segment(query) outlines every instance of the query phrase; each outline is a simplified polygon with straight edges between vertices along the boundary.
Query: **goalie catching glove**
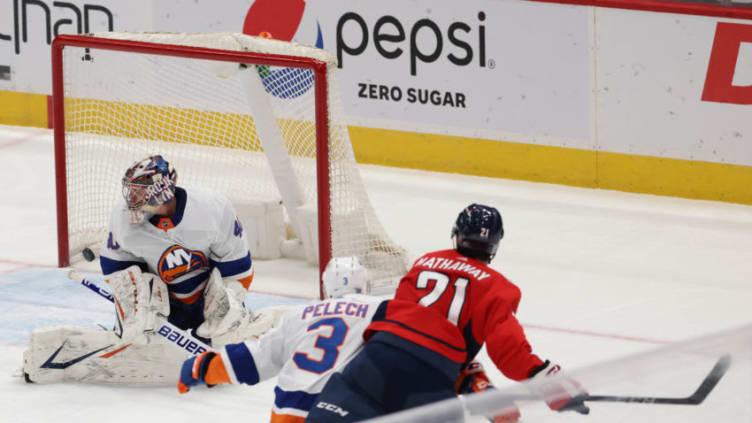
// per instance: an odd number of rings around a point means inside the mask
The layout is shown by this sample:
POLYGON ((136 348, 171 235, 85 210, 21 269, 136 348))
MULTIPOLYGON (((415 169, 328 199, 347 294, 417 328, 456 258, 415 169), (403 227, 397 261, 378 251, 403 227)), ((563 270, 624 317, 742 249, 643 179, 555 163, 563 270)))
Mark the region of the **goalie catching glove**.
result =
POLYGON ((196 335, 212 339, 212 346, 216 348, 223 345, 240 342, 253 338, 257 338, 271 329, 279 320, 281 316, 289 307, 269 307, 260 312, 251 312, 244 306, 243 301, 247 293, 244 287, 237 280, 230 278, 223 278, 216 267, 212 272, 204 293, 205 298, 204 309, 204 321, 196 330, 196 335))
MULTIPOLYGON (((458 395, 465 395, 484 391, 490 389, 495 389, 487 376, 481 363, 477 361, 473 360, 463 368, 457 380, 455 387, 455 393, 458 395)), ((514 423, 518 421, 520 417, 520 412, 518 406, 510 401, 501 405, 501 409, 496 415, 487 417, 490 422, 495 423, 514 423)))
POLYGON ((220 355, 212 351, 206 351, 185 361, 182 366, 178 383, 178 390, 181 394, 189 391, 191 387, 201 384, 205 384, 211 387, 218 384, 225 383, 232 383, 220 355))
POLYGON ((249 312, 242 303, 247 291, 234 280, 224 281, 218 268, 213 268, 204 293, 205 300, 204 307, 204 321, 196 330, 196 334, 205 338, 213 338, 227 333, 239 327, 241 323, 250 319, 249 312))
POLYGON ((543 364, 535 368, 531 371, 529 379, 534 383, 532 389, 536 393, 542 396, 549 408, 556 411, 575 411, 581 414, 585 415, 589 414, 589 407, 585 405, 584 399, 588 394, 577 381, 567 377, 557 375, 562 370, 559 365, 546 360, 543 364), (554 378, 548 382, 547 378, 554 378))

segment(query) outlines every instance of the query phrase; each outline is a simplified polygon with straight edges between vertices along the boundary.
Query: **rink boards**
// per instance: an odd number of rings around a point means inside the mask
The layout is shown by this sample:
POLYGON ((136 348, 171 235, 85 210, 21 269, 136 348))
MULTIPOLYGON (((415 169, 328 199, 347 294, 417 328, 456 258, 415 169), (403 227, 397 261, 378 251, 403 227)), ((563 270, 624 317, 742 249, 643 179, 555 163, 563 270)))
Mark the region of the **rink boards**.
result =
MULTIPOLYGON (((337 80, 358 162, 393 166, 752 204, 752 143, 752 119, 747 118, 752 102, 752 23, 741 8, 719 8, 727 17, 664 13, 551 3, 478 1, 468 8, 454 3, 422 0, 380 2, 311 0, 307 1, 293 40, 308 44, 317 43, 338 56, 340 67, 337 80)), ((46 126, 48 111, 45 95, 49 93, 48 47, 42 38, 43 19, 33 13, 20 11, 8 15, 24 21, 32 36, 20 43, 5 43, 0 60, 11 62, 10 78, 0 81, 0 123, 46 126)), ((224 10, 214 10, 208 3, 180 4, 180 13, 171 13, 178 3, 160 2, 145 12, 117 2, 107 4, 117 31, 150 26, 156 31, 240 31, 253 16, 247 2, 227 1, 224 10), (211 24, 196 17, 209 15, 217 17, 211 24)), ((51 7, 52 24, 63 18, 62 11, 51 7)), ((102 22, 91 20, 92 30, 101 30, 102 22)), ((62 33, 74 27, 61 24, 62 33)))

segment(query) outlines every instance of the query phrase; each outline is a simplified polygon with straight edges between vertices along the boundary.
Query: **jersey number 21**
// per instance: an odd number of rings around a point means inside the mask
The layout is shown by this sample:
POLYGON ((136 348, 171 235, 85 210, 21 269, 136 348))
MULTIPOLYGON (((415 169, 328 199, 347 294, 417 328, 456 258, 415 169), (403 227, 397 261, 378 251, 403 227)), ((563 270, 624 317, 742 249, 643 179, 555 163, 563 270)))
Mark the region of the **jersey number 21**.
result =
MULTIPOLYGON (((433 289, 419 300, 420 304, 428 308, 437 301, 444 294, 448 287, 451 279, 448 275, 440 272, 425 270, 419 273, 416 282, 416 288, 423 290, 427 289, 429 281, 436 281, 433 289)), ((464 305, 467 285, 469 281, 467 278, 457 278, 454 283, 454 293, 447 314, 447 319, 455 325, 458 325, 459 318, 464 305)))

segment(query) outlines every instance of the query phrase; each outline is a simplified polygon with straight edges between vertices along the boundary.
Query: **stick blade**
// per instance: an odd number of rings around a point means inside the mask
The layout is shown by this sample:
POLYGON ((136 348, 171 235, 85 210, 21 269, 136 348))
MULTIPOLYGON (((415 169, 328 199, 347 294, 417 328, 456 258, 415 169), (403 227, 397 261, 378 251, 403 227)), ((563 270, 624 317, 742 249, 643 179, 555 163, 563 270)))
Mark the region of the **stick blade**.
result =
POLYGON ((703 381, 696 391, 689 397, 689 404, 696 405, 701 404, 715 387, 728 370, 731 364, 731 356, 727 354, 719 358, 719 359, 711 370, 707 377, 703 381))
POLYGON ((727 354, 719 358, 719 359, 694 393, 687 397, 679 398, 639 396, 623 396, 601 395, 589 395, 584 398, 584 401, 623 402, 628 403, 659 404, 692 405, 697 405, 701 404, 715 387, 727 371, 731 363, 731 356, 727 354))

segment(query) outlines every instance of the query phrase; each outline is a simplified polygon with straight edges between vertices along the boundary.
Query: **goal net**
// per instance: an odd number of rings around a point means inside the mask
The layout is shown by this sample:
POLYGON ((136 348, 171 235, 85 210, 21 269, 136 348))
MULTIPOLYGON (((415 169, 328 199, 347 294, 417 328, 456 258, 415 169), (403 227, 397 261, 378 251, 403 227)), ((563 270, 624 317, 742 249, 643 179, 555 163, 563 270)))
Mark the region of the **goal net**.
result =
POLYGON ((384 231, 369 200, 356 164, 335 83, 336 59, 327 51, 303 45, 236 34, 101 33, 90 36, 59 35, 53 44, 53 88, 58 214, 59 266, 66 266, 77 260, 85 247, 97 251, 107 232, 110 214, 121 193, 121 179, 128 165, 151 154, 160 154, 178 169, 178 185, 220 191, 232 201, 245 228, 254 258, 300 257, 323 269, 331 256, 357 255, 369 270, 374 291, 388 286, 407 270, 406 251, 392 242, 384 231))

